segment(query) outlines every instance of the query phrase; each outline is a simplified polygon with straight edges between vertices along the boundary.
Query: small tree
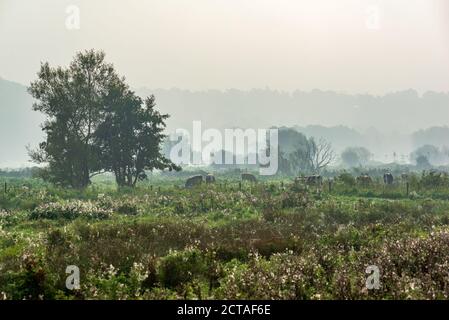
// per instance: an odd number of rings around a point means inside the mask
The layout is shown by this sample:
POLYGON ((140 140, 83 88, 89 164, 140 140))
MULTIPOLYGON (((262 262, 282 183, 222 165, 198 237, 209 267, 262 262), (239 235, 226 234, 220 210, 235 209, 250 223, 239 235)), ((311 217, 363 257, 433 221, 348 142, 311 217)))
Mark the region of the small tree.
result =
POLYGON ((344 150, 341 155, 341 159, 344 164, 349 167, 363 166, 367 164, 370 159, 372 155, 366 148, 362 147, 349 147, 344 150))
POLYGON ((282 129, 279 133, 279 171, 288 175, 295 175, 303 173, 319 173, 325 168, 334 160, 335 156, 334 152, 330 143, 322 138, 316 140, 312 137, 308 138, 304 135, 292 129, 282 129))
POLYGON ((446 161, 444 154, 442 153, 438 147, 431 145, 423 145, 410 154, 410 158, 416 162, 418 162, 418 158, 422 157, 421 158, 421 161, 423 156, 427 159, 429 163, 432 163, 437 165, 442 164, 444 164, 446 161))
POLYGON ((313 172, 318 174, 332 162, 335 158, 335 154, 332 148, 331 143, 327 141, 323 138, 320 138, 317 142, 312 136, 308 142, 308 146, 307 155, 310 167, 313 172))
POLYGON ((416 159, 416 166, 420 169, 428 169, 432 167, 432 166, 428 159, 425 155, 418 155, 416 159))

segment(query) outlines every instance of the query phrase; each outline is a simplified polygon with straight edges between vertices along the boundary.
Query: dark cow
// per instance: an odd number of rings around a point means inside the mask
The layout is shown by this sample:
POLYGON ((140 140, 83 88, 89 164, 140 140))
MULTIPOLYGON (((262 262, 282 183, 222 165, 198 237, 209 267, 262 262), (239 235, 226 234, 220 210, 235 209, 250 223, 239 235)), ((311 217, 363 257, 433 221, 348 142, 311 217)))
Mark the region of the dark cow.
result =
POLYGON ((357 183, 363 185, 368 185, 372 183, 372 180, 370 176, 366 174, 362 174, 356 178, 357 183))
POLYGON ((256 183, 257 181, 256 177, 252 174, 246 173, 242 173, 241 176, 242 181, 250 181, 248 182, 256 183))
POLYGON ((322 184, 322 176, 318 175, 311 175, 306 177, 306 183, 309 185, 317 185, 321 186, 322 184))
POLYGON ((216 180, 214 175, 210 174, 209 174, 207 175, 206 176, 206 183, 215 183, 216 180))
POLYGON ((384 183, 388 185, 394 184, 393 183, 394 179, 392 174, 388 172, 383 175, 384 183))
POLYGON ((186 181, 185 187, 187 188, 190 188, 201 185, 203 181, 203 179, 202 175, 199 175, 191 177, 186 181))

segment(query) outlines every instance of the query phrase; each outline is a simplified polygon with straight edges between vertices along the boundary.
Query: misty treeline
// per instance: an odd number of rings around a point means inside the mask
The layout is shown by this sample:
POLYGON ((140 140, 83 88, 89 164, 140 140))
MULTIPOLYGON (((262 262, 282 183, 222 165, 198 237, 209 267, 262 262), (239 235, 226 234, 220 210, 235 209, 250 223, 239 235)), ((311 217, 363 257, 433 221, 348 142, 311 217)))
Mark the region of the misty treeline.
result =
MULTIPOLYGON (((377 161, 373 161, 373 154, 368 148, 361 146, 353 146, 347 147, 337 154, 331 143, 326 139, 321 137, 318 139, 312 136, 308 136, 294 128, 283 127, 279 129, 279 173, 288 176, 293 176, 305 174, 321 174, 325 171, 329 171, 329 165, 332 165, 335 170, 353 168, 368 170, 369 168, 395 165, 399 164, 395 161, 392 163, 381 163, 377 161)), ((423 144, 410 153, 409 158, 411 163, 404 165, 404 168, 415 170, 425 170, 441 166, 446 166, 449 162, 449 147, 444 145, 441 147, 429 144, 423 144)), ((416 136, 428 136, 434 134, 433 130, 429 129, 416 133, 416 136)))
POLYGON ((5 178, 30 178, 38 174, 38 173, 40 169, 37 167, 25 167, 27 168, 13 169, 0 169, 0 177, 5 178))
MULTIPOLYGON (((155 93, 158 107, 172 116, 167 124, 167 132, 171 132, 176 128, 189 128, 194 120, 200 120, 209 126, 221 130, 228 128, 231 123, 233 127, 248 128, 262 128, 276 125, 282 128, 292 128, 310 137, 322 137, 331 142, 335 151, 340 154, 345 148, 363 146, 372 153, 377 162, 387 162, 414 163, 415 159, 409 155, 416 149, 427 144, 440 148, 440 156, 427 159, 431 164, 437 166, 449 163, 449 158, 444 155, 449 142, 449 127, 441 124, 441 120, 448 117, 449 93, 441 94, 408 95, 403 92, 385 95, 377 98, 368 95, 365 100, 354 100, 357 95, 340 95, 330 92, 318 91, 297 93, 290 96, 268 89, 262 90, 190 91, 175 89, 149 89, 141 88, 135 90, 138 96, 145 97, 155 93), (419 106, 420 113, 406 109, 410 104, 419 106), (347 110, 344 106, 351 107, 360 117, 354 118, 354 113, 347 110), (408 126, 396 123, 398 119, 410 122, 408 126), (352 104, 357 104, 361 108, 353 109, 352 104), (376 119, 374 112, 382 120, 376 119), (425 117, 422 113, 430 119, 422 121, 425 117), (318 108, 319 114, 313 115, 318 108), (330 116, 332 121, 325 119, 330 116), (321 123, 315 125, 309 123, 321 123)), ((41 141, 43 135, 40 131, 39 124, 43 122, 43 114, 29 111, 33 100, 24 87, 19 84, 0 79, 0 94, 2 101, 0 112, 0 133, 4 138, 14 133, 13 139, 0 139, 0 150, 9 150, 0 154, 0 164, 4 167, 24 166, 28 159, 23 147, 27 144, 36 145, 41 141), (22 130, 15 130, 19 124, 22 130)))
POLYGON ((124 78, 119 76, 112 65, 106 62, 104 52, 92 50, 78 53, 68 68, 52 67, 47 63, 42 64, 37 78, 27 90, 36 100, 32 108, 44 114, 46 119, 41 128, 47 137, 36 150, 29 149, 29 154, 34 162, 47 165, 39 172, 42 178, 58 185, 76 188, 84 188, 89 185, 93 176, 106 172, 112 172, 115 176, 118 185, 133 187, 138 181, 146 177, 145 170, 177 170, 181 169, 161 154, 160 145, 164 138, 165 121, 169 116, 158 112, 155 107, 155 96, 150 96, 143 100, 134 93, 126 83, 124 78))

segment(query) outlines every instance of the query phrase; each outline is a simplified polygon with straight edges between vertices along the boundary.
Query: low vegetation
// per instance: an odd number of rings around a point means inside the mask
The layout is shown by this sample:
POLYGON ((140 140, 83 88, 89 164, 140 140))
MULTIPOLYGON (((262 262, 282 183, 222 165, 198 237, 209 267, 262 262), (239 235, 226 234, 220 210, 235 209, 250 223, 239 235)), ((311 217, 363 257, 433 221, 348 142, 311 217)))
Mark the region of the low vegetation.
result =
POLYGON ((7 190, 0 192, 0 298, 9 299, 324 299, 447 299, 449 294, 449 185, 445 176, 434 177, 428 173, 412 176, 406 181, 397 181, 390 187, 374 179, 372 185, 360 186, 346 175, 336 176, 330 186, 325 178, 322 188, 298 185, 287 179, 263 181, 257 184, 239 183, 231 177, 218 176, 215 184, 189 189, 182 188, 184 179, 173 177, 159 181, 156 176, 132 189, 122 188, 118 190, 107 180, 95 183, 83 191, 54 187, 40 180, 20 178, 7 180, 7 190), (72 291, 66 288, 66 269, 70 264, 80 268, 80 288, 72 291), (366 287, 366 268, 372 265, 378 266, 380 273, 380 288, 371 290, 366 287))

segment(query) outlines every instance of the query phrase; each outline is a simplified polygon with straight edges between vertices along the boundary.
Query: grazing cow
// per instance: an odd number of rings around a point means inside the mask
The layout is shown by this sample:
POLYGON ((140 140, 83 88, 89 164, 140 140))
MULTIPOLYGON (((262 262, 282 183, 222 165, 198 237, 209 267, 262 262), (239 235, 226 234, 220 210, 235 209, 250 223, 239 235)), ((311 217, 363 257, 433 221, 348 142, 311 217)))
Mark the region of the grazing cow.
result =
POLYGON ((388 185, 394 184, 393 183, 393 181, 394 179, 392 174, 388 172, 383 175, 384 183, 388 185))
POLYGON ((372 183, 372 181, 371 177, 367 174, 362 174, 356 178, 357 183, 363 185, 368 185, 372 183))
POLYGON ((210 174, 209 174, 207 175, 206 176, 206 183, 215 183, 216 180, 214 175, 210 174))
POLYGON ((306 183, 309 185, 317 185, 321 186, 322 184, 322 176, 318 175, 314 175, 310 176, 307 176, 306 179, 306 183))
POLYGON ((189 177, 191 178, 187 179, 185 186, 186 188, 190 188, 201 185, 203 181, 203 179, 202 175, 196 175, 198 176, 189 177))
POLYGON ((253 174, 243 173, 242 172, 241 177, 242 181, 247 181, 251 182, 256 183, 257 181, 256 177, 253 174))

